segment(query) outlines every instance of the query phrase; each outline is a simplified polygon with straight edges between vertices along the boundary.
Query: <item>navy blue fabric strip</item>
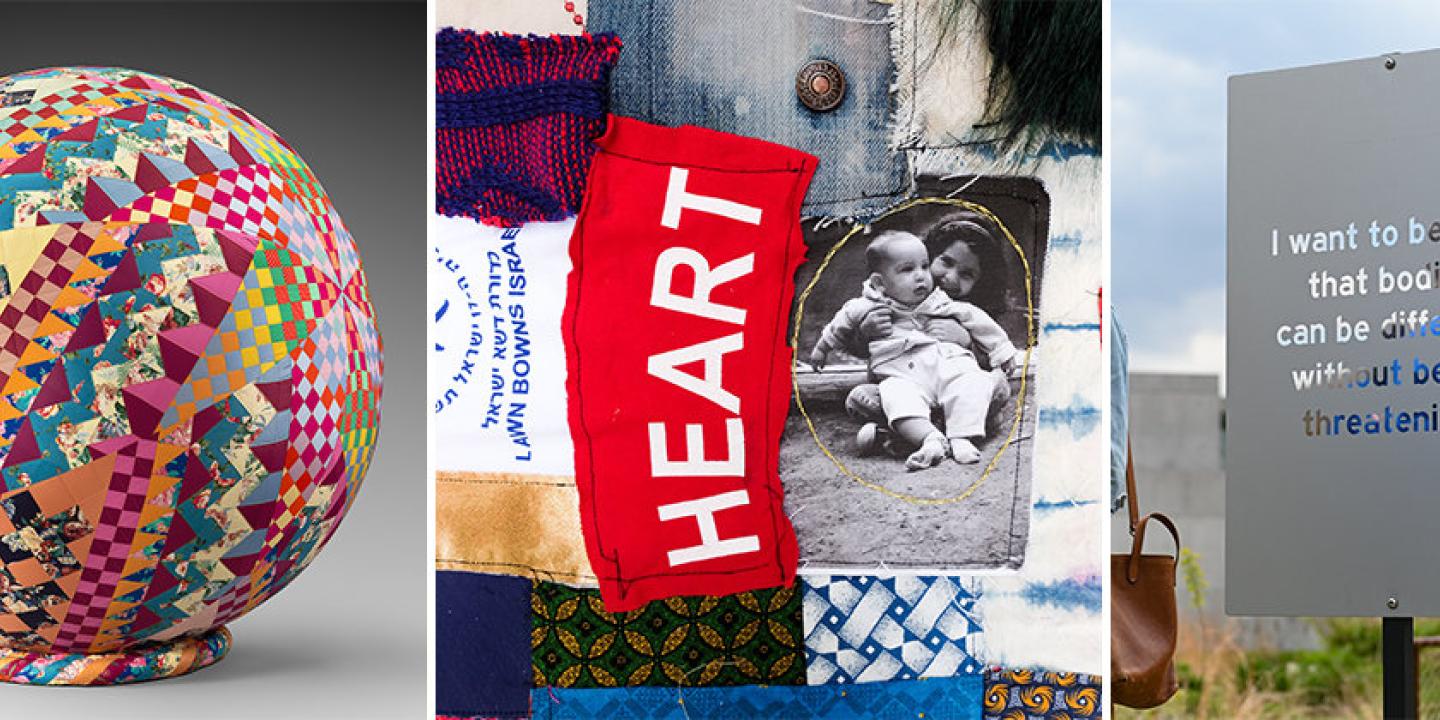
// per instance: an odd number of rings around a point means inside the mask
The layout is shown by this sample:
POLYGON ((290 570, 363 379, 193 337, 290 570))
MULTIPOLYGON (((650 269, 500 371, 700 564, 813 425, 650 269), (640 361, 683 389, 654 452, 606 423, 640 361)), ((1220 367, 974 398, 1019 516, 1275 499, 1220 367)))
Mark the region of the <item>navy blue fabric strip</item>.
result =
POLYGON ((523 177, 508 171, 506 160, 482 154, 481 161, 462 183, 457 184, 449 193, 440 194, 437 200, 442 213, 449 216, 466 216, 476 208, 483 206, 495 197, 486 198, 487 193, 501 193, 532 208, 542 217, 549 220, 560 220, 568 215, 559 199, 525 182, 523 177))
POLYGON ((437 712, 443 716, 526 717, 530 714, 530 693, 533 683, 530 652, 531 614, 531 581, 525 578, 439 570, 436 574, 436 669, 437 712))
POLYGON ((463 69, 472 68, 489 56, 511 59, 522 64, 528 59, 527 45, 531 48, 542 47, 547 50, 556 49, 563 53, 575 53, 582 52, 593 46, 604 45, 617 41, 615 33, 603 32, 592 33, 589 37, 563 35, 546 37, 533 35, 527 36, 498 33, 477 33, 468 30, 452 28, 444 28, 436 34, 436 69, 463 69))
POLYGON ((567 79, 461 94, 439 94, 436 99, 436 126, 440 128, 459 129, 510 124, 553 113, 566 113, 592 119, 603 118, 605 103, 605 84, 592 80, 567 79))

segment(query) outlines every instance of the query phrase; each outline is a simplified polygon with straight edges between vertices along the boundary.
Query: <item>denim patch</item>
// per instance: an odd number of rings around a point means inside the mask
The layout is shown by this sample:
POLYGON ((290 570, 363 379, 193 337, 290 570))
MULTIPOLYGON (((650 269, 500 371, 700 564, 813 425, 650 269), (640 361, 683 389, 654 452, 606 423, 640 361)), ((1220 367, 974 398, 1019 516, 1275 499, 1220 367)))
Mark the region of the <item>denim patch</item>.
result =
POLYGON ((616 32, 627 46, 612 77, 611 104, 614 113, 665 125, 691 124, 788 145, 821 158, 802 211, 812 216, 862 216, 883 210, 908 191, 910 182, 904 155, 889 150, 890 89, 894 68, 890 52, 889 4, 852 0, 793 4, 759 0, 714 3, 678 2, 674 0, 612 0, 594 5, 589 21, 591 32, 616 32), (796 95, 796 74, 813 60, 828 60, 839 66, 847 84, 845 96, 836 109, 822 113, 809 110, 796 95))

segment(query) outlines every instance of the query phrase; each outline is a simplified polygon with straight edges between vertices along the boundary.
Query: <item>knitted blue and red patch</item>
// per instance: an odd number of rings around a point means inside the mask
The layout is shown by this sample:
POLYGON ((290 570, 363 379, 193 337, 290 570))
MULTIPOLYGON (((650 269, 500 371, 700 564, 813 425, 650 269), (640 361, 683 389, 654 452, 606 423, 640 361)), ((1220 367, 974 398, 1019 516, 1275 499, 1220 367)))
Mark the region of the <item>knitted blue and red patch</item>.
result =
POLYGON ((494 226, 512 226, 531 221, 563 219, 578 213, 596 137, 604 133, 608 76, 618 59, 621 42, 614 34, 545 37, 484 33, 446 27, 437 34, 436 99, 437 210, 444 215, 469 217, 494 226))

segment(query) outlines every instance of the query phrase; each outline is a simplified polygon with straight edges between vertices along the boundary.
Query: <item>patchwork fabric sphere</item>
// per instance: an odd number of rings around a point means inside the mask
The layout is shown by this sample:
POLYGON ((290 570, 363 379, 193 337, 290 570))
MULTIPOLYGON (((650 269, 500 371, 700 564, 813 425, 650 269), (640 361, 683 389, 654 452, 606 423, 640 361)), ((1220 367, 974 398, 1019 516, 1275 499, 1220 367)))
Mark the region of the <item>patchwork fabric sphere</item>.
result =
POLYGON ((309 167, 283 139, 240 108, 183 82, 122 69, 65 68, 0 77, 0 680, 56 684, 115 684, 180 674, 220 659, 230 644, 223 624, 247 612, 290 583, 329 540, 356 496, 376 441, 382 373, 381 344, 356 245, 309 167))

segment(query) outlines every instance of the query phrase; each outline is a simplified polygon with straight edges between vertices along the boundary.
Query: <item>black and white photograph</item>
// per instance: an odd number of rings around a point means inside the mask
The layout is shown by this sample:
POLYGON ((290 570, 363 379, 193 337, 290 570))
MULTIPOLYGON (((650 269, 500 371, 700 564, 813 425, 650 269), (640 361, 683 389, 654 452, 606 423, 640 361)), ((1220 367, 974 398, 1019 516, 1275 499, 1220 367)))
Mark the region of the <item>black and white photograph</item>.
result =
POLYGON ((799 538, 801 571, 880 569, 905 571, 1012 570, 1022 566, 1028 534, 1038 358, 1036 350, 1039 289, 1048 229, 1049 201, 1042 184, 1030 177, 919 178, 917 196, 865 224, 805 222, 807 258, 798 275, 791 337, 795 345, 795 391, 781 446, 780 469, 787 509, 799 538))

